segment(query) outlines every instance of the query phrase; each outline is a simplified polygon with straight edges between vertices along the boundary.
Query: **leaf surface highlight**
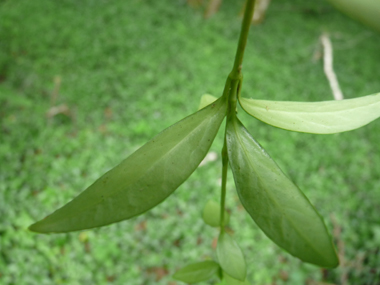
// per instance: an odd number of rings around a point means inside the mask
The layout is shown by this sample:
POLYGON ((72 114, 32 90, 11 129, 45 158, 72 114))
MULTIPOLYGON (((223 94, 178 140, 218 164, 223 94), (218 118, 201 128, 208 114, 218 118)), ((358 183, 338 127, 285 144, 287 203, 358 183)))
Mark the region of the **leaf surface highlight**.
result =
POLYGON ((380 117, 380 93, 352 99, 348 99, 335 101, 307 102, 277 101, 263 100, 257 100, 240 97, 239 101, 243 109, 252 116, 266 123, 276 127, 292 131, 319 134, 329 134, 343 132, 353 130, 361 127, 380 117))

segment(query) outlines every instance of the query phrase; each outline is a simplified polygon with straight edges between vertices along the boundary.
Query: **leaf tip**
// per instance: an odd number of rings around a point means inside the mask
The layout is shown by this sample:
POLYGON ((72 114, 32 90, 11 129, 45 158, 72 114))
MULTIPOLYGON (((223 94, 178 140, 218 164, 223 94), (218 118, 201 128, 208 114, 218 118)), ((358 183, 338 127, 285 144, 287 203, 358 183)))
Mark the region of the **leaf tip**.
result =
POLYGON ((319 254, 315 256, 314 255, 312 259, 306 259, 304 260, 301 258, 302 261, 310 263, 319 266, 319 267, 332 269, 338 267, 340 263, 338 256, 334 247, 332 249, 328 251, 323 254, 319 254))
POLYGON ((338 267, 340 264, 339 258, 338 257, 336 253, 335 252, 335 256, 326 262, 323 267, 327 268, 331 268, 332 269, 338 267))
POLYGON ((39 222, 37 222, 35 223, 30 225, 27 229, 32 232, 37 233, 41 233, 41 231, 37 228, 39 228, 38 225, 39 222))
POLYGON ((28 227, 28 230, 35 233, 39 233, 46 234, 51 232, 53 231, 48 229, 47 224, 45 221, 46 220, 48 216, 43 219, 32 224, 28 227))

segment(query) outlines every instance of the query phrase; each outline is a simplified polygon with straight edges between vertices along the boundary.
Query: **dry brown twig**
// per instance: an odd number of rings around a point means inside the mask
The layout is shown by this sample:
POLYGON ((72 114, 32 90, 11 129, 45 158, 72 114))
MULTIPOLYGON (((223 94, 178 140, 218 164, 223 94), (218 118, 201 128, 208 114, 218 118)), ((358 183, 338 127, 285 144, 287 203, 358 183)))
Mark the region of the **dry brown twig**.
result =
POLYGON ((253 24, 257 24, 261 23, 264 19, 266 11, 268 8, 271 0, 256 0, 254 15, 253 14, 252 22, 253 24))
MULTIPOLYGON (((261 23, 264 19, 266 11, 267 10, 271 0, 256 0, 254 14, 252 18, 252 22, 253 24, 257 24, 261 23)), ((207 4, 207 7, 205 11, 204 16, 206 19, 212 17, 219 9, 222 3, 222 0, 209 0, 207 4)), ((188 4, 193 7, 197 7, 202 6, 203 2, 202 0, 187 0, 188 4)), ((243 15, 245 7, 245 4, 240 14, 243 15)))
POLYGON ((335 73, 333 69, 333 51, 332 44, 330 40, 330 39, 326 33, 323 33, 320 38, 321 43, 323 48, 323 53, 324 71, 326 76, 328 80, 333 93, 334 99, 337 100, 342 100, 343 98, 343 94, 341 90, 335 73))
POLYGON ((50 103, 50 107, 46 112, 46 116, 48 120, 49 123, 51 123, 51 119, 57 115, 62 114, 68 117, 72 120, 74 119, 74 114, 67 104, 64 103, 62 104, 57 105, 57 103, 61 86, 62 80, 61 76, 57 75, 59 76, 55 76, 53 81, 54 83, 54 88, 51 94, 50 103))

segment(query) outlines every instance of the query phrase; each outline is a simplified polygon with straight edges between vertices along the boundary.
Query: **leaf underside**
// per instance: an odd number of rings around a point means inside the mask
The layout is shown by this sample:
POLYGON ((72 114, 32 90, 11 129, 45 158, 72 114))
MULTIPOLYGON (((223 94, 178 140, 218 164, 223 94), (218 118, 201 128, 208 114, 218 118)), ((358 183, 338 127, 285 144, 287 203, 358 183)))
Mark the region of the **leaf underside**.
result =
POLYGON ((219 264, 213 261, 205 261, 197 263, 191 264, 177 271, 173 276, 174 279, 187 283, 193 284, 199 282, 208 280, 214 276, 217 272, 219 269, 219 264))
POLYGON ((224 98, 220 98, 219 100, 205 108, 187 117, 163 131, 111 170, 102 176, 76 198, 44 219, 30 226, 30 230, 43 233, 56 232, 66 232, 98 227, 137 216, 152 208, 164 200, 189 177, 206 155, 215 137, 226 112, 226 104, 224 98))
POLYGON ((304 194, 286 176, 260 145, 254 140, 238 119, 234 117, 227 123, 227 141, 228 155, 239 197, 244 207, 256 223, 270 239, 293 255, 304 261, 323 267, 333 268, 337 266, 339 262, 333 244, 322 219, 304 194))
POLYGON ((380 117, 380 93, 352 99, 339 100, 333 101, 311 102, 275 101, 263 100, 257 100, 240 97, 239 101, 243 109, 249 114, 266 123, 279 128, 299 132, 319 134, 329 134, 349 131, 363 126, 380 117))

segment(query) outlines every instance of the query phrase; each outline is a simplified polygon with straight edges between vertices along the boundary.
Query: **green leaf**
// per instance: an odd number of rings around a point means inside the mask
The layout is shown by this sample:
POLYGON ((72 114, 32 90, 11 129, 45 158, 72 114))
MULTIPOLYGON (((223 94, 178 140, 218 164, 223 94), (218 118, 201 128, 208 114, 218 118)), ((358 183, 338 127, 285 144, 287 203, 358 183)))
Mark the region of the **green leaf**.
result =
POLYGON ((380 23, 379 19, 380 15, 380 1, 368 0, 327 0, 331 3, 338 9, 342 12, 346 14, 356 20, 375 29, 380 33, 380 23))
POLYGON ((332 268, 337 266, 339 262, 334 247, 323 220, 303 193, 286 176, 260 145, 253 139, 238 119, 234 117, 227 123, 227 141, 228 155, 239 197, 244 207, 256 223, 270 239, 293 255, 304 261, 324 267, 332 268))
POLYGON ((198 109, 198 110, 202 109, 212 103, 216 101, 218 98, 212 95, 208 94, 204 94, 201 98, 200 103, 198 109))
POLYGON ((283 129, 300 132, 320 134, 326 134, 337 133, 356 129, 363 126, 380 117, 380 93, 371 95, 358 98, 335 101, 309 102, 274 101, 249 99, 240 97, 239 101, 244 110, 251 115, 266 123, 283 129))
POLYGON ((223 272, 223 284, 228 285, 250 285, 250 284, 246 279, 243 281, 238 280, 232 277, 225 272, 223 272))
MULTIPOLYGON (((209 200, 206 204, 203 210, 202 217, 205 223, 213 227, 219 227, 220 225, 220 210, 221 212, 220 204, 212 200, 209 200)), ((224 211, 225 226, 226 225, 227 225, 229 221, 229 215, 227 211, 224 211)))
POLYGON ((217 245, 217 249, 216 249, 219 262, 222 269, 226 272, 232 277, 239 280, 244 281, 246 277, 246 265, 245 261, 244 256, 240 248, 233 238, 228 234, 222 231, 219 237, 217 245))
POLYGON ((209 279, 213 277, 217 272, 219 268, 219 264, 213 261, 203 261, 205 262, 194 263, 196 264, 191 264, 177 271, 173 276, 174 279, 187 283, 191 283, 190 284, 208 280, 209 279))
POLYGON ((163 131, 114 168, 105 174, 76 198, 46 218, 30 226, 30 230, 43 233, 54 232, 66 232, 102 226, 137 216, 152 208, 164 200, 189 177, 206 155, 215 137, 226 112, 226 104, 223 97, 216 102, 184 119, 163 131))

